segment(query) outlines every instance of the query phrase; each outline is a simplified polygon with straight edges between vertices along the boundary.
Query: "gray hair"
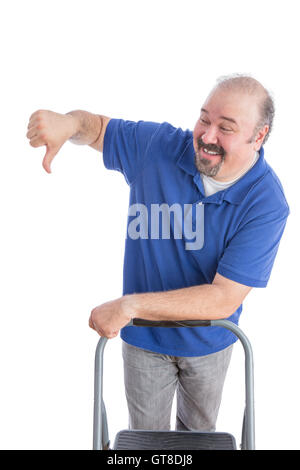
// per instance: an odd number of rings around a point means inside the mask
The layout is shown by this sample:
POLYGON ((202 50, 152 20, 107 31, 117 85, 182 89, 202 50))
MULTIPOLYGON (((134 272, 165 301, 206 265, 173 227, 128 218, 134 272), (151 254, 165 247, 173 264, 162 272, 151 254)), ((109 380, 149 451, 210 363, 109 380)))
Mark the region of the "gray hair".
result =
POLYGON ((260 96, 261 98, 259 104, 259 111, 260 117, 253 134, 252 138, 253 140, 257 133, 263 126, 268 125, 269 129, 264 139, 264 145, 267 140, 273 127, 273 123, 275 112, 275 108, 274 101, 271 95, 270 91, 266 90, 260 82, 249 75, 239 74, 233 74, 226 76, 222 76, 218 78, 216 88, 222 87, 223 88, 234 91, 241 91, 253 95, 260 96))

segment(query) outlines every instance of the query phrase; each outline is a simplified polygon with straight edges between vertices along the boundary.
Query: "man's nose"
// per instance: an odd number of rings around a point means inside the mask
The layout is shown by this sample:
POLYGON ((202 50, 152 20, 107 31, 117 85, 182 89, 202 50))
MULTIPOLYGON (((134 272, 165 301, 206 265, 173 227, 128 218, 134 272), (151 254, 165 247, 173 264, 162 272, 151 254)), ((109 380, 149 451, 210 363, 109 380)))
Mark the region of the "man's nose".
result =
POLYGON ((209 127, 206 131, 201 137, 204 143, 207 144, 217 144, 218 140, 217 131, 213 127, 209 127))

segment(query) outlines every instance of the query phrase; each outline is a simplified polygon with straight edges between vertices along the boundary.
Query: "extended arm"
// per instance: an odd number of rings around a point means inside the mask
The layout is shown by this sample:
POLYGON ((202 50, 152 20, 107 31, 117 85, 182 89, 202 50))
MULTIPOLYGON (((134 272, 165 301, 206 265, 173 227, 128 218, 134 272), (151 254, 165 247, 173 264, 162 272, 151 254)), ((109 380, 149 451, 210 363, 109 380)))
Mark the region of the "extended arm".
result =
POLYGON ((103 151, 103 146, 105 131, 110 118, 102 115, 97 115, 84 111, 79 110, 75 111, 71 111, 65 115, 70 116, 74 119, 74 129, 76 129, 76 133, 71 136, 70 139, 71 142, 81 145, 86 144, 97 150, 101 152, 103 151))
POLYGON ((155 321, 166 320, 180 320, 184 319, 189 320, 206 319, 208 320, 226 318, 233 314, 241 304, 251 288, 228 279, 216 273, 213 283, 156 293, 136 294, 131 298, 133 315, 132 318, 136 317, 155 321))
POLYGON ((61 114, 46 110, 38 110, 32 114, 29 120, 27 137, 30 141, 30 145, 34 147, 38 147, 46 145, 47 150, 43 162, 44 169, 49 173, 51 172, 50 166, 53 159, 67 139, 76 144, 83 145, 88 145, 97 150, 102 152, 105 132, 108 123, 110 119, 106 116, 93 114, 86 111, 76 110, 65 114, 61 114))
POLYGON ((146 293, 126 295, 116 300, 101 305, 95 308, 91 313, 89 324, 93 328, 101 335, 111 338, 117 335, 120 328, 126 326, 132 318, 141 318, 147 320, 159 321, 164 320, 209 320, 225 318, 229 317, 241 304, 246 296, 250 292, 251 287, 232 281, 222 276, 217 273, 212 284, 208 284, 161 292, 146 293))

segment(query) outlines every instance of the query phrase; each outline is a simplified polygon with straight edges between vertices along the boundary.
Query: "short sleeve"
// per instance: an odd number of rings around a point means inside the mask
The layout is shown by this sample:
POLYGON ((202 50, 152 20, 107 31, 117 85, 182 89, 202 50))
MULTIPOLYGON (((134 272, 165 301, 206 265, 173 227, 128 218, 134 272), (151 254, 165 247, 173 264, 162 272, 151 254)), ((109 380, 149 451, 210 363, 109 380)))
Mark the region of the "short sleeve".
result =
POLYGON ((147 154, 147 150, 155 133, 159 127, 158 123, 147 121, 140 121, 136 122, 119 119, 111 119, 107 126, 104 139, 103 152, 103 161, 106 168, 119 171, 123 174, 127 183, 132 184, 142 167, 147 154))
POLYGON ((289 213, 289 209, 285 207, 283 210, 277 210, 253 218, 243 225, 232 238, 229 242, 219 263, 217 272, 227 278, 245 285, 252 287, 266 287, 268 282, 286 223, 289 213))

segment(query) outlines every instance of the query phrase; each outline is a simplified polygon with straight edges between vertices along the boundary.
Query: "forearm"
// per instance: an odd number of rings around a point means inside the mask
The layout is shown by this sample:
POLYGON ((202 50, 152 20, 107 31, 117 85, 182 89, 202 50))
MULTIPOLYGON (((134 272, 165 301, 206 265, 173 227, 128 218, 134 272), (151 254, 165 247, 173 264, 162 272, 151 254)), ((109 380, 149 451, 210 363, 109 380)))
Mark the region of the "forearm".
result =
POLYGON ((97 115, 86 111, 80 110, 76 110, 67 113, 67 115, 72 116, 74 121, 74 133, 69 140, 73 143, 80 145, 89 145, 96 149, 95 144, 99 142, 99 148, 96 150, 102 150, 101 145, 102 141, 101 137, 104 130, 105 116, 97 115))
POLYGON ((160 321, 201 320, 214 320, 227 318, 232 315, 241 304, 246 296, 250 292, 251 287, 236 282, 226 278, 216 272, 216 274, 212 284, 207 284, 168 291, 132 294, 127 294, 115 300, 108 302, 97 307, 91 312, 90 322, 90 326, 96 330, 100 335, 110 337, 115 337, 120 329, 127 325, 133 318, 140 318, 145 320, 160 321))
POLYGON ((200 286, 196 286, 175 290, 160 292, 136 294, 127 296, 128 309, 131 310, 132 318, 141 318, 147 320, 159 321, 164 320, 186 320, 207 319, 209 320, 229 317, 235 310, 231 299, 227 297, 223 289, 216 285, 210 284, 205 284, 200 286))

